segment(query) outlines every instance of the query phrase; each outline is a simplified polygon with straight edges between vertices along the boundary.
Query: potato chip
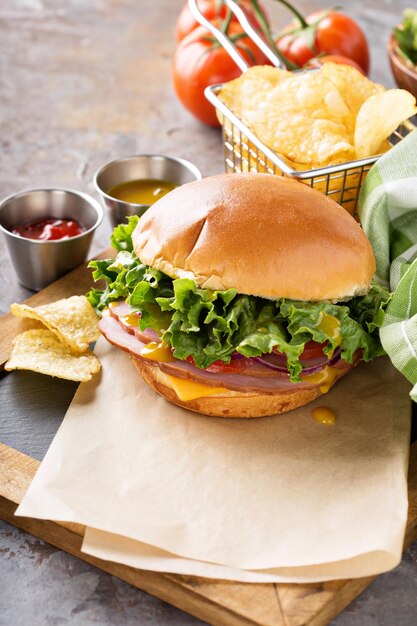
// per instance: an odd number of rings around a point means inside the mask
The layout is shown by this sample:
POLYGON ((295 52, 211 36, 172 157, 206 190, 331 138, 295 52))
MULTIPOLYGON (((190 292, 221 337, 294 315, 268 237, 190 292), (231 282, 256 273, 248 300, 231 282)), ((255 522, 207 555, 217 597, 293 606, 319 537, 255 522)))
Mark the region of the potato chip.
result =
POLYGON ((343 122, 350 114, 350 110, 346 105, 337 87, 320 72, 308 72, 301 74, 290 74, 290 78, 275 87, 272 94, 268 99, 276 104, 281 108, 289 111, 296 110, 301 110, 305 112, 309 112, 310 116, 317 119, 321 118, 338 122, 343 122))
POLYGON ((406 90, 392 89, 372 96, 366 100, 359 111, 356 121, 354 140, 357 158, 360 158, 379 153, 378 150, 386 139, 395 131, 402 122, 416 113, 416 101, 413 95, 406 90))
POLYGON ((309 167, 317 166, 331 162, 343 162, 352 158, 354 154, 353 146, 346 140, 345 127, 330 120, 322 119, 312 119, 304 114, 295 115, 285 120, 271 114, 266 123, 255 121, 251 124, 260 140, 269 145, 274 151, 282 154, 288 158, 309 167), (273 131, 270 129, 273 123, 273 131))
POLYGON ((47 329, 36 329, 23 332, 15 337, 10 358, 4 366, 7 371, 16 370, 28 370, 68 380, 83 382, 90 380, 93 374, 100 370, 101 364, 95 355, 89 350, 83 354, 75 353, 58 339, 54 333, 47 329))
POLYGON ((256 99, 257 93, 264 97, 273 88, 282 81, 287 79, 292 75, 288 72, 269 66, 255 66, 250 68, 240 77, 227 83, 223 88, 221 92, 221 99, 236 115, 240 116, 244 107, 244 103, 248 100, 253 101, 256 99))
POLYGON ((353 128, 350 111, 336 86, 318 72, 310 72, 299 74, 292 74, 267 66, 254 68, 255 72, 248 70, 242 77, 224 85, 219 97, 253 130, 260 140, 285 158, 304 165, 304 169, 329 163, 340 163, 353 157, 354 151, 349 127, 353 128))
POLYGON ((286 81, 282 81, 266 95, 258 93, 251 100, 246 99, 242 117, 260 139, 276 152, 293 161, 304 164, 304 169, 331 162, 343 162, 353 157, 354 149, 349 140, 350 136, 346 123, 350 113, 336 87, 329 81, 321 77, 319 72, 291 76, 286 81))
MULTIPOLYGON (((250 69, 237 79, 225 84, 218 96, 255 134, 259 139, 287 162, 289 166, 300 171, 344 163, 366 156, 372 156, 389 149, 388 138, 397 127, 414 113, 414 99, 410 94, 406 103, 402 96, 392 97, 382 86, 372 82, 353 67, 326 62, 319 70, 296 73, 286 72, 267 66, 257 66, 250 69), (381 111, 377 112, 373 109, 380 107, 381 111)), ((335 199, 345 197, 339 187, 340 180, 329 186, 324 182, 325 191, 335 186, 335 199)), ((240 154, 248 160, 242 164, 242 168, 251 169, 250 152, 243 146, 240 154)), ((232 135, 237 144, 242 139, 237 129, 232 135)), ((391 90, 400 95, 401 90, 391 90)), ((353 203, 357 197, 353 194, 353 203)))
POLYGON ((351 129, 353 133, 356 117, 363 103, 371 96, 385 90, 383 86, 371 81, 354 67, 331 63, 324 63, 320 72, 323 77, 332 82, 342 95, 345 103, 350 112, 350 116, 352 127, 351 129))
POLYGON ((83 352, 88 349, 90 343, 96 341, 100 334, 98 328, 98 318, 93 308, 85 296, 73 296, 69 298, 62 299, 52 303, 33 308, 24 304, 12 304, 10 308, 11 313, 16 316, 30 318, 38 320, 44 324, 49 330, 53 332, 68 346, 73 350, 77 352, 83 352))

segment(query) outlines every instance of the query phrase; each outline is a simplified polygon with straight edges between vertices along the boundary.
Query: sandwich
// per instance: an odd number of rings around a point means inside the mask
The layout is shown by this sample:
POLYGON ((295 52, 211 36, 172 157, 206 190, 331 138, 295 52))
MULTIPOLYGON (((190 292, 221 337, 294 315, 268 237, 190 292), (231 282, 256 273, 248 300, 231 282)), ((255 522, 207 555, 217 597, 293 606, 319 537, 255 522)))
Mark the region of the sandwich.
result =
POLYGON ((116 259, 92 261, 94 280, 106 280, 105 290, 93 289, 87 297, 102 316, 99 325, 101 332, 110 343, 128 352, 137 371, 150 387, 171 402, 193 411, 212 416, 247 418, 283 413, 307 404, 328 391, 337 381, 359 363, 384 354, 379 338, 379 330, 390 295, 383 287, 372 283, 375 261, 371 245, 360 226, 348 212, 328 197, 302 183, 269 174, 229 174, 214 176, 178 187, 159 200, 140 218, 134 217, 114 230, 111 243, 117 252, 116 259))

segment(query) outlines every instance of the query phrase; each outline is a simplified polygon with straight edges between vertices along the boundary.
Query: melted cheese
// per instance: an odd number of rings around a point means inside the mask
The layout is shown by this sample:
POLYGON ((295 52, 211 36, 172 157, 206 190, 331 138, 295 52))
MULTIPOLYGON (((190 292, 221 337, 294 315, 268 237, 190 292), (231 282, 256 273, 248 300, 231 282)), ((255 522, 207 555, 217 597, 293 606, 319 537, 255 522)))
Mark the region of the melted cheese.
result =
POLYGON ((337 378, 340 373, 338 370, 327 365, 324 369, 319 372, 312 374, 303 376, 301 380, 314 384, 319 384, 319 387, 322 394, 327 393, 337 378))
POLYGON ((313 419, 320 423, 327 425, 334 425, 336 421, 336 416, 334 412, 330 409, 326 407, 315 407, 311 412, 313 419))
POLYGON ((156 360, 162 362, 171 362, 175 360, 170 347, 164 342, 150 342, 145 345, 141 351, 141 355, 147 359, 156 360))
MULTIPOLYGON (((164 378, 166 378, 168 383, 173 389, 181 401, 186 401, 208 396, 229 392, 229 390, 221 387, 214 387, 197 382, 181 379, 171 375, 164 374, 164 378)), ((149 342, 141 351, 141 355, 147 358, 163 362, 170 362, 175 361, 171 348, 165 342, 149 342)))
POLYGON ((208 386, 197 382, 182 379, 169 375, 165 375, 180 400, 183 401, 187 401, 203 397, 230 392, 226 388, 208 386))

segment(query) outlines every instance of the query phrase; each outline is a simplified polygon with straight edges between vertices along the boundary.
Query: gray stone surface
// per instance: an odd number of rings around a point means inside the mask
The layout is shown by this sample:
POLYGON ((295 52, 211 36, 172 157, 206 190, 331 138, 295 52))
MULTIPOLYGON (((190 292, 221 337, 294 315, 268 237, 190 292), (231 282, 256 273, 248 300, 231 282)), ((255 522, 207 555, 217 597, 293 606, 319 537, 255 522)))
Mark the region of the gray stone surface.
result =
POLYGON ((112 626, 146 626, 165 625, 199 626, 202 622, 147 594, 37 539, 0 521, 0 626, 85 626, 89 625, 112 626))
POLYGON ((333 626, 416 626, 417 622, 417 544, 415 544, 404 554, 402 562, 393 572, 379 576, 369 589, 354 602, 333 622, 333 626))
MULTIPOLYGON (((167 626, 198 626, 202 622, 131 586, 80 561, 5 523, 0 521, 0 626, 56 626, 60 625, 77 626, 123 626, 146 626, 150 625, 167 626)), ((379 577, 373 585, 332 622, 332 626, 417 626, 417 544, 405 553, 402 564, 391 573, 379 577)))
MULTIPOLYGON (((69 186, 94 194, 91 180, 96 167, 113 157, 136 152, 157 152, 189 158, 207 175, 223 170, 220 132, 201 125, 185 112, 174 96, 170 81, 170 66, 174 45, 173 28, 182 0, 90 0, 0 0, 0 197, 29 186, 69 186)), ((189 625, 202 622, 0 521, 0 626, 102 626, 189 625)), ((41 460, 58 428, 76 386, 28 373, 0 374, 0 440, 41 460)), ((417 546, 408 551, 398 569, 380 578, 333 622, 335 626, 417 626, 417 546)), ((344 3, 350 13, 361 21, 370 39, 372 55, 372 78, 388 85, 393 84, 384 50, 390 29, 399 19, 408 0, 366 0, 344 3)), ((6 312, 11 302, 24 299, 30 294, 18 285, 2 240, 0 243, 0 314, 6 312)), ((96 234, 92 254, 107 246, 110 227, 107 217, 96 234)), ((297 6, 308 11, 335 4, 327 0, 298 0, 297 6)), ((283 25, 287 12, 270 1, 267 5, 276 25, 283 25)))

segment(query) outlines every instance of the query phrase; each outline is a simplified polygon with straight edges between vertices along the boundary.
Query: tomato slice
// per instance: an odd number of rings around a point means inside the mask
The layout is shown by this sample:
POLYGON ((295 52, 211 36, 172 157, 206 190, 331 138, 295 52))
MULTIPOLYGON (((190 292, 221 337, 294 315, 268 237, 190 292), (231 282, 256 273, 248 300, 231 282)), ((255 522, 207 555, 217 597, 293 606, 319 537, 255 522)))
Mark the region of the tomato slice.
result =
POLYGON ((206 371, 220 373, 238 373, 243 371, 246 366, 245 359, 234 359, 228 364, 220 360, 216 361, 209 366, 206 371))
MULTIPOLYGON (((206 371, 216 373, 240 373, 247 368, 248 359, 244 358, 231 359, 230 363, 226 363, 220 360, 217 360, 208 367, 207 366, 206 371)), ((304 350, 300 357, 300 360, 306 360, 325 357, 323 349, 327 344, 327 342, 321 343, 311 340, 305 344, 304 350)), ((286 367, 286 356, 278 351, 274 350, 274 353, 283 357, 282 367, 286 367)), ((195 366, 194 358, 190 355, 185 360, 195 366)))
MULTIPOLYGON (((217 360, 210 365, 205 371, 216 373, 238 373, 245 369, 246 365, 246 358, 240 359, 232 359, 229 364, 224 362, 220 360, 217 360)), ((188 356, 185 360, 194 365, 196 365, 192 356, 188 356)))
POLYGON ((324 356, 323 352, 323 348, 327 345, 327 342, 321 343, 311 340, 305 344, 304 350, 300 357, 301 360, 306 359, 316 358, 324 356))

